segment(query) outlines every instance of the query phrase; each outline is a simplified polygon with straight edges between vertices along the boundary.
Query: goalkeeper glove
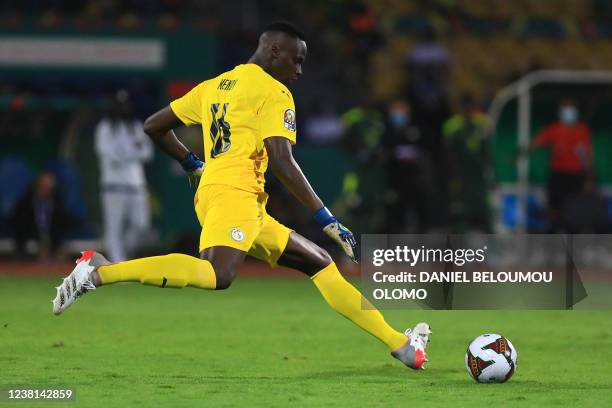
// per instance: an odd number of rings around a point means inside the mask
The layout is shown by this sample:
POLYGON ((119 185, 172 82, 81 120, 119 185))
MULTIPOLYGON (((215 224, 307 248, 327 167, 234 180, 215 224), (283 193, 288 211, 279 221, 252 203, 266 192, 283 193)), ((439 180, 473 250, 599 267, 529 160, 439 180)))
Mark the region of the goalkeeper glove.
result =
POLYGON ((356 240, 352 232, 341 224, 331 213, 325 206, 316 212, 314 216, 315 220, 319 223, 323 231, 331 238, 338 243, 343 250, 353 261, 357 263, 359 262, 357 244, 356 240))
POLYGON ((187 156, 180 163, 183 169, 187 172, 190 186, 197 188, 205 167, 205 163, 198 158, 193 152, 189 152, 187 156))

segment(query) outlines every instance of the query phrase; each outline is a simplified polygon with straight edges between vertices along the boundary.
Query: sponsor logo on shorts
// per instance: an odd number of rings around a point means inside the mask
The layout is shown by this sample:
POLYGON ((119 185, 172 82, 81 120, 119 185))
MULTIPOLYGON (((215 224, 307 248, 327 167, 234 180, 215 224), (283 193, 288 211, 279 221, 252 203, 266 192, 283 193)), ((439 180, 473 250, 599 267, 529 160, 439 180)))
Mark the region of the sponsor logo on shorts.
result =
POLYGON ((244 232, 238 227, 235 227, 230 230, 230 236, 233 240, 237 242, 241 242, 244 240, 245 236, 244 232))
POLYGON ((284 113, 284 127, 289 130, 293 132, 297 131, 296 130, 296 116, 295 111, 291 109, 287 109, 284 113))

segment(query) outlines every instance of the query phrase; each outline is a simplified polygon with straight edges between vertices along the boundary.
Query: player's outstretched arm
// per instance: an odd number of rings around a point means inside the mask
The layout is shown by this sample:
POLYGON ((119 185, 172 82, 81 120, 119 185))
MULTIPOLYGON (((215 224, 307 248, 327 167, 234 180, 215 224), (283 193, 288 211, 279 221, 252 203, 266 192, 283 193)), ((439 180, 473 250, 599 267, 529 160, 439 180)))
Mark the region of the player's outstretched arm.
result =
POLYGON ((274 173, 285 186, 306 208, 314 213, 325 205, 317 195, 304 175, 292 154, 292 146, 287 138, 278 136, 279 137, 268 137, 264 141, 269 159, 269 163, 271 168, 274 173))
POLYGON ((190 185, 197 185, 204 169, 204 163, 179 140, 174 133, 173 129, 184 125, 181 121, 175 114, 169 106, 167 106, 147 118, 144 124, 144 131, 153 141, 160 148, 169 155, 181 163, 184 170, 188 173, 190 185))
POLYGON ((331 213, 324 205, 311 186, 292 154, 292 147, 288 139, 284 137, 279 136, 277 137, 268 137, 264 141, 268 156, 271 169, 288 190, 308 209, 314 213, 314 217, 320 224, 324 232, 338 243, 344 251, 353 261, 358 262, 358 254, 356 241, 352 232, 342 225, 331 213))

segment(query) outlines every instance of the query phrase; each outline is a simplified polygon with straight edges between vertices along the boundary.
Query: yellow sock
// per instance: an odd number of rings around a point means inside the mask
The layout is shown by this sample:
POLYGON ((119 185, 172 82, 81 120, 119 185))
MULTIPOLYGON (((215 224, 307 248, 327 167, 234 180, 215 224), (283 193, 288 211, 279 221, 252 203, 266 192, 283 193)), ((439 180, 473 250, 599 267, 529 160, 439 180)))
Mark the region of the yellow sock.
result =
POLYGON ((206 289, 216 289, 216 277, 213 267, 209 261, 181 254, 168 254, 168 255, 143 258, 106 265, 98 267, 98 271, 102 284, 106 284, 118 282, 138 281, 144 284, 162 287, 169 287, 180 288, 189 286, 206 289))
POLYGON ((364 304, 369 310, 362 309, 362 296, 360 292, 343 278, 334 262, 329 265, 311 278, 329 305, 338 312, 366 331, 374 336, 387 345, 390 350, 395 350, 404 345, 408 338, 402 333, 398 332, 388 325, 381 313, 364 298, 364 304))

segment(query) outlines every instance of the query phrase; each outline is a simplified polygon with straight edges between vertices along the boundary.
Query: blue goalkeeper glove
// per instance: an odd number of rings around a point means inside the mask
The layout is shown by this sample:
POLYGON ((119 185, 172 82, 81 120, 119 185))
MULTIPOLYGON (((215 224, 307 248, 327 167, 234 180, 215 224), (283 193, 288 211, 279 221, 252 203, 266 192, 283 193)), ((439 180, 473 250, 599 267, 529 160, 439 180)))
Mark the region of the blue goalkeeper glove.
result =
POLYGON ((357 243, 355 238, 352 232, 341 224, 331 213, 325 206, 316 212, 314 216, 315 219, 319 224, 324 232, 331 238, 338 243, 343 250, 354 262, 358 263, 359 261, 357 243))
POLYGON ((190 187, 194 187, 197 188, 205 167, 205 163, 198 158, 193 152, 189 152, 187 156, 180 163, 182 167, 187 173, 189 181, 190 187))

